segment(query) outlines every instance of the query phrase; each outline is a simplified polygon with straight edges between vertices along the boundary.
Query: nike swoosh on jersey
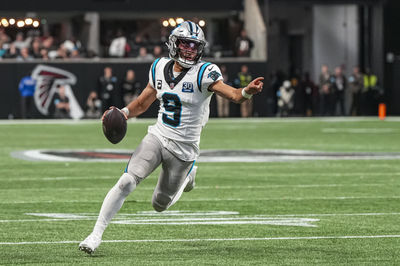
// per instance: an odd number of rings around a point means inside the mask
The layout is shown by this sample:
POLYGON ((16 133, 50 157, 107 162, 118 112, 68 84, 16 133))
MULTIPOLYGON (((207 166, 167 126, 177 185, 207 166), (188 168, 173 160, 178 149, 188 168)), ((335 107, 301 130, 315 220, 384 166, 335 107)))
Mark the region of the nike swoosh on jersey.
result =
POLYGON ((212 67, 207 69, 210 71, 212 70, 214 66, 213 65, 212 67))

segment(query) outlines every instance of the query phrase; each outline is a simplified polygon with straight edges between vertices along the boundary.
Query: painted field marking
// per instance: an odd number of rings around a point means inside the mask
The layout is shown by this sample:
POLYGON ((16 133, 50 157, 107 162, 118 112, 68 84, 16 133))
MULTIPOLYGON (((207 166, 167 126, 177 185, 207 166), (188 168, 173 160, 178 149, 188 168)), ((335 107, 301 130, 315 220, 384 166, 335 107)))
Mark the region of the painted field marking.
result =
MULTIPOLYGON (((150 217, 154 216, 161 220, 160 217, 176 217, 182 216, 186 217, 191 216, 207 216, 230 215, 239 215, 238 212, 221 211, 211 212, 169 211, 159 213, 152 211, 142 211, 144 212, 132 213, 125 213, 117 214, 114 219, 127 219, 132 220, 137 219, 141 219, 144 217, 150 217), (131 218, 136 217, 138 218, 131 218)), ((0 220, 0 223, 27 222, 42 222, 65 221, 88 220, 96 220, 99 213, 78 213, 74 214, 58 213, 24 213, 28 215, 50 218, 51 219, 30 219, 0 220)), ((263 217, 273 219, 271 218, 284 217, 326 217, 333 216, 331 217, 342 216, 385 216, 400 215, 400 212, 393 212, 391 213, 343 213, 301 214, 289 214, 267 215, 269 214, 261 215, 257 215, 251 216, 254 218, 263 217)))
MULTIPOLYGON (((190 225, 209 224, 207 225, 218 224, 222 225, 231 224, 257 224, 272 225, 295 226, 315 227, 312 223, 320 220, 305 217, 318 217, 357 216, 385 216, 400 215, 398 212, 388 213, 352 213, 314 214, 306 214, 258 215, 248 215, 240 216, 238 212, 226 211, 195 212, 187 211, 167 211, 163 213, 159 213, 152 211, 144 211, 142 212, 117 214, 112 223, 116 224, 157 225, 182 225, 180 224, 190 225), (294 217, 303 217, 301 218, 292 218, 294 217)), ((25 213, 25 215, 40 217, 44 219, 30 219, 0 220, 0 223, 46 222, 69 221, 97 220, 98 213, 25 213)))
MULTIPOLYGON (((192 239, 149 239, 127 240, 103 240, 102 243, 135 243, 158 242, 206 242, 229 241, 261 241, 284 240, 315 240, 338 239, 365 239, 388 238, 400 238, 400 235, 372 235, 356 236, 320 236, 298 237, 280 237, 242 238, 208 238, 202 239, 198 238, 192 239)), ((82 241, 43 241, 21 242, 0 242, 0 245, 36 245, 41 244, 45 245, 50 244, 77 244, 82 241)))
MULTIPOLYGON (((140 212, 133 215, 116 215, 111 223, 117 224, 134 225, 238 225, 243 224, 266 225, 295 226, 308 227, 318 227, 312 222, 318 222, 320 219, 310 218, 279 217, 253 216, 245 216, 241 215, 237 212, 218 211, 206 212, 174 211, 176 212, 167 212, 167 214, 159 215, 153 212, 147 213, 140 212)), ((48 221, 55 221, 51 219, 64 220, 96 220, 98 215, 94 214, 66 213, 25 213, 26 215, 33 216, 46 217, 48 221)))
MULTIPOLYGON (((371 152, 326 152, 305 150, 277 149, 241 150, 218 150, 213 149, 209 150, 201 150, 197 162, 211 162, 215 163, 224 162, 282 162, 297 161, 346 160, 391 160, 400 159, 400 153, 388 152, 375 153, 371 152)), ((12 151, 11 156, 15 158, 31 161, 45 161, 68 162, 127 162, 133 150, 93 150, 71 149, 57 149, 55 150, 34 150, 12 151), (90 156, 87 155, 90 151, 90 156)))
MULTIPOLYGON (((210 198, 180 199, 179 202, 196 202, 200 201, 204 202, 206 201, 210 202, 231 201, 250 201, 271 201, 280 200, 278 201, 287 200, 299 201, 306 200, 343 200, 366 199, 400 199, 400 196, 346 196, 324 197, 284 197, 258 198, 210 198)), ((2 200, 0 203, 0 205, 5 204, 31 204, 50 203, 48 204, 59 203, 101 203, 104 201, 96 200, 68 200, 58 201, 52 200, 34 201, 2 200)), ((141 199, 132 199, 136 202, 141 203, 147 203, 150 201, 147 199, 145 200, 141 199)))
MULTIPOLYGON (((330 173, 318 173, 314 172, 306 173, 264 173, 257 175, 252 175, 252 176, 275 177, 279 176, 280 177, 310 177, 308 176, 326 177, 335 176, 333 177, 362 176, 400 176, 400 172, 390 172, 386 173, 378 172, 374 172, 368 171, 370 172, 364 172, 330 173)), ((106 180, 109 179, 113 179, 118 180, 119 176, 110 174, 109 176, 94 176, 90 177, 86 176, 73 176, 69 177, 65 176, 45 177, 20 177, 0 178, 0 182, 3 181, 48 181, 71 180, 95 180, 102 179, 106 180)), ((392 165, 388 165, 388 167, 393 167, 392 165)))
MULTIPOLYGON (((196 186, 195 190, 201 190, 222 189, 227 190, 232 189, 257 189, 280 188, 312 188, 335 187, 376 187, 391 186, 395 185, 390 183, 388 184, 309 184, 287 185, 271 185, 249 186, 221 186, 217 185, 213 186, 196 186)), ((52 191, 93 191, 93 188, 64 188, 61 187, 57 188, 51 188, 52 191)), ((23 191, 48 191, 50 188, 26 188, 22 189, 0 189, 0 191, 18 191, 19 193, 23 191)), ((148 191, 152 191, 156 188, 152 187, 147 187, 143 186, 145 187, 140 187, 140 190, 148 191)), ((98 190, 108 189, 110 188, 98 188, 98 190)))
MULTIPOLYGON (((319 117, 307 117, 285 118, 272 117, 254 118, 241 119, 243 118, 210 118, 208 124, 212 125, 224 123, 230 124, 233 123, 245 124, 258 123, 295 123, 299 122, 314 123, 324 122, 328 123, 335 122, 347 122, 351 123, 356 122, 370 121, 374 122, 379 121, 377 117, 327 117, 323 118, 319 117)), ((34 119, 18 120, 0 119, 0 125, 41 125, 45 124, 66 125, 83 125, 100 124, 100 119, 69 120, 61 119, 34 119)), ((138 124, 153 124, 156 122, 156 118, 130 118, 127 123, 138 124)), ((385 119, 385 123, 396 122, 400 122, 400 117, 390 116, 385 119)))
POLYGON ((342 200, 365 199, 400 199, 400 196, 395 195, 397 196, 344 196, 322 197, 289 197, 281 196, 283 197, 259 198, 206 198, 184 199, 180 199, 180 202, 184 202, 211 201, 263 201, 286 200, 292 200, 296 201, 309 200, 342 200))
POLYGON ((323 133, 341 133, 360 134, 376 134, 389 133, 398 132, 398 130, 394 128, 324 128, 320 130, 323 133))

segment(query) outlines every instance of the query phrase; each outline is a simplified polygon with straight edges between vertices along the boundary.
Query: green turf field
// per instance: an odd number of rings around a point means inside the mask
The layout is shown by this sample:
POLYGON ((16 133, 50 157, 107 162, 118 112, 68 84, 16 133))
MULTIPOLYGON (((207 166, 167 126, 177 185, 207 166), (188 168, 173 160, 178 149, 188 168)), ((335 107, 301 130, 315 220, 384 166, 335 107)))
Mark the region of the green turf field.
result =
MULTIPOLYGON (((134 149, 154 120, 130 121, 127 135, 121 143, 114 145, 108 143, 102 134, 100 123, 95 121, 62 123, 56 121, 43 123, 18 123, 0 122, 0 264, 61 264, 65 265, 86 264, 129 265, 308 265, 312 264, 389 265, 400 264, 400 159, 366 160, 317 160, 274 162, 248 162, 198 163, 197 186, 193 191, 184 194, 178 203, 162 214, 154 214, 151 204, 151 196, 159 173, 158 169, 130 195, 114 221, 105 232, 102 244, 92 257, 78 250, 78 244, 91 232, 104 195, 116 183, 127 162, 62 162, 28 161, 11 157, 11 152, 35 149, 134 149)), ((238 150, 246 149, 299 150, 354 153, 364 152, 400 154, 400 119, 382 121, 371 119, 248 119, 211 120, 202 133, 201 150, 219 149, 238 150)))

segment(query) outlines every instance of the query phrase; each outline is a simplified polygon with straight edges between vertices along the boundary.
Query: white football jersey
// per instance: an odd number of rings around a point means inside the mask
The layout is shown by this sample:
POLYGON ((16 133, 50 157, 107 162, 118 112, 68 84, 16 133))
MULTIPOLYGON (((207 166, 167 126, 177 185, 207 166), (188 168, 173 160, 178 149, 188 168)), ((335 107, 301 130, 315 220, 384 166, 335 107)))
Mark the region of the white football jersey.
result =
POLYGON ((173 78, 173 67, 174 61, 169 58, 159 58, 154 61, 149 72, 149 83, 157 92, 157 98, 160 102, 160 106, 159 110, 157 123, 149 128, 149 132, 159 137, 164 144, 164 146, 179 158, 185 161, 189 161, 196 160, 199 153, 200 134, 203 127, 208 122, 210 101, 213 93, 207 89, 212 83, 223 79, 219 68, 214 64, 206 62, 200 62, 194 66, 181 72, 177 77, 173 78))

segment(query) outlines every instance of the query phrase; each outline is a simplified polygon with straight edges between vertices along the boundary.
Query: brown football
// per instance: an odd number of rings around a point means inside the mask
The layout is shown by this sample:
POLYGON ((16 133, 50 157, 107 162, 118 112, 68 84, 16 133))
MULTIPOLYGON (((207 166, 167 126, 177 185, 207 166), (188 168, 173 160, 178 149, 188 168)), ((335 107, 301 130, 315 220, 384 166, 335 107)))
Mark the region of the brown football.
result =
POLYGON ((103 132, 105 136, 111 143, 116 144, 121 141, 124 137, 126 133, 127 129, 127 122, 124 115, 116 108, 114 107, 108 111, 104 117, 103 120, 102 124, 103 132))

